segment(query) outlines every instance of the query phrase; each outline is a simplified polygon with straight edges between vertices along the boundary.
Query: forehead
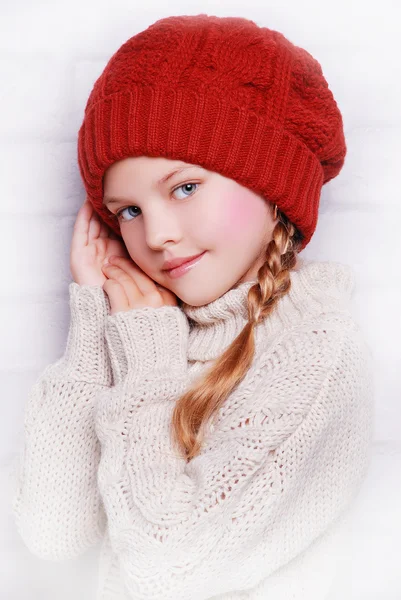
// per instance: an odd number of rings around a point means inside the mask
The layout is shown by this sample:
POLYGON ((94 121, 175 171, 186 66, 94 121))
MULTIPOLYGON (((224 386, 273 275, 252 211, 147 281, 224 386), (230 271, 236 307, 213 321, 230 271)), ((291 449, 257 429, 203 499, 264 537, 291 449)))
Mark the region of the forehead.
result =
POLYGON ((103 204, 112 204, 113 202, 126 201, 127 199, 122 192, 125 186, 131 187, 133 181, 138 175, 142 177, 148 178, 152 187, 159 187, 163 185, 176 174, 192 169, 199 169, 205 172, 208 171, 197 164, 189 163, 156 157, 130 157, 114 163, 107 169, 103 179, 104 199, 103 204), (106 177, 108 185, 106 190, 106 177))

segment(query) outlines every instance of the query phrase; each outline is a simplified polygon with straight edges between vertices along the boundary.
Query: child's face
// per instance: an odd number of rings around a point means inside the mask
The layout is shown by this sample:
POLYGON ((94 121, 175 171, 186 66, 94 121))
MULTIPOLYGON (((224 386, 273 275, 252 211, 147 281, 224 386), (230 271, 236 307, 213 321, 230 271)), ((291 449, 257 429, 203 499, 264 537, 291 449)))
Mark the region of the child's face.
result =
POLYGON ((157 283, 170 290, 186 303, 195 306, 201 306, 214 300, 239 283, 256 278, 257 272, 264 261, 264 253, 276 223, 273 219, 271 206, 265 199, 233 180, 197 165, 174 175, 159 187, 156 182, 175 168, 189 166, 186 162, 157 157, 140 156, 127 158, 113 164, 104 175, 104 202, 114 215, 121 210, 119 221, 122 236, 128 252, 134 262, 157 283), (161 269, 165 260, 195 255, 207 251, 198 264, 180 277, 173 279, 161 269), (127 200, 116 203, 107 203, 109 197, 122 197, 127 200))

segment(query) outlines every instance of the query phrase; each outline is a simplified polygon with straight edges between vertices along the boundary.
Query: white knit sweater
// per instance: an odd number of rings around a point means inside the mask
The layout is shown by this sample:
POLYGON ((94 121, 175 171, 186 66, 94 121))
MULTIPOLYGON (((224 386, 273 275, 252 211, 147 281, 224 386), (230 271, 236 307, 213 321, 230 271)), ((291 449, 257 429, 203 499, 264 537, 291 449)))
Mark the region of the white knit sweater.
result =
POLYGON ((199 455, 189 463, 174 451, 169 437, 173 404, 192 380, 203 373, 239 333, 246 323, 246 295, 253 282, 244 282, 208 305, 135 309, 110 315, 110 304, 101 287, 70 285, 71 324, 65 352, 59 360, 46 368, 32 388, 25 408, 24 447, 15 463, 13 508, 19 533, 31 552, 46 559, 60 560, 77 556, 102 539, 97 600, 209 600, 323 600, 333 597, 333 588, 347 540, 340 534, 343 520, 357 495, 370 465, 373 430, 374 399, 371 351, 351 314, 349 303, 355 284, 351 267, 338 263, 301 260, 300 270, 291 272, 291 290, 277 304, 272 315, 257 327, 255 360, 241 383, 224 403, 199 455))

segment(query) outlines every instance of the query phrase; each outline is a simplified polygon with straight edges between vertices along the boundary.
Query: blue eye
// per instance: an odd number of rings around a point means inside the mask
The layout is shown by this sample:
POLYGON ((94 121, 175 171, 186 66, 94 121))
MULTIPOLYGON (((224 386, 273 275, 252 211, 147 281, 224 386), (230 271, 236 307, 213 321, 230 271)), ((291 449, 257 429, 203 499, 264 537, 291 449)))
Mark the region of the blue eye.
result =
MULTIPOLYGON (((140 210, 138 207, 134 206, 127 206, 129 207, 125 207, 118 210, 115 215, 112 215, 112 218, 118 221, 120 217, 125 210, 132 210, 130 209, 140 210)), ((197 186, 200 184, 192 182, 188 182, 188 183, 183 184, 172 190, 172 193, 182 188, 186 188, 192 186, 197 186)), ((125 221, 129 221, 134 219, 132 219, 128 219, 124 217, 122 220, 125 221)), ((134 218, 138 215, 133 215, 134 218)), ((187 197, 189 196, 184 196, 187 197)))
MULTIPOLYGON (((113 218, 118 221, 123 212, 123 211, 131 209, 138 209, 137 207, 133 206, 128 206, 130 207, 123 208, 118 211, 117 211, 115 215, 113 215, 113 218)), ((132 219, 128 219, 124 218, 123 221, 130 220, 132 219)))

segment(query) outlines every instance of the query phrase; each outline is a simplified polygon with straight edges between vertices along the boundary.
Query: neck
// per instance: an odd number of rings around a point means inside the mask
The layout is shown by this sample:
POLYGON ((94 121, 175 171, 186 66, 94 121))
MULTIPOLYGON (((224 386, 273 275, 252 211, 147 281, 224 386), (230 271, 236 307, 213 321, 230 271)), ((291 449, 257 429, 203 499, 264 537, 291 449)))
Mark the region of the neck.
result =
MULTIPOLYGON (((281 335, 284 330, 293 327, 301 320, 313 316, 326 309, 327 302, 333 301, 338 302, 339 297, 349 298, 348 266, 343 276, 343 266, 338 263, 320 262, 301 260, 297 269, 290 270, 290 289, 284 296, 280 297, 274 306, 272 312, 255 327, 255 352, 267 347, 268 341, 277 335, 281 335), (334 296, 331 297, 331 287, 334 296)), ((223 352, 240 333, 248 321, 248 291, 256 283, 256 279, 241 283, 210 303, 198 307, 183 303, 181 308, 188 318, 190 329, 188 356, 188 361, 207 361, 215 359, 223 352)))

